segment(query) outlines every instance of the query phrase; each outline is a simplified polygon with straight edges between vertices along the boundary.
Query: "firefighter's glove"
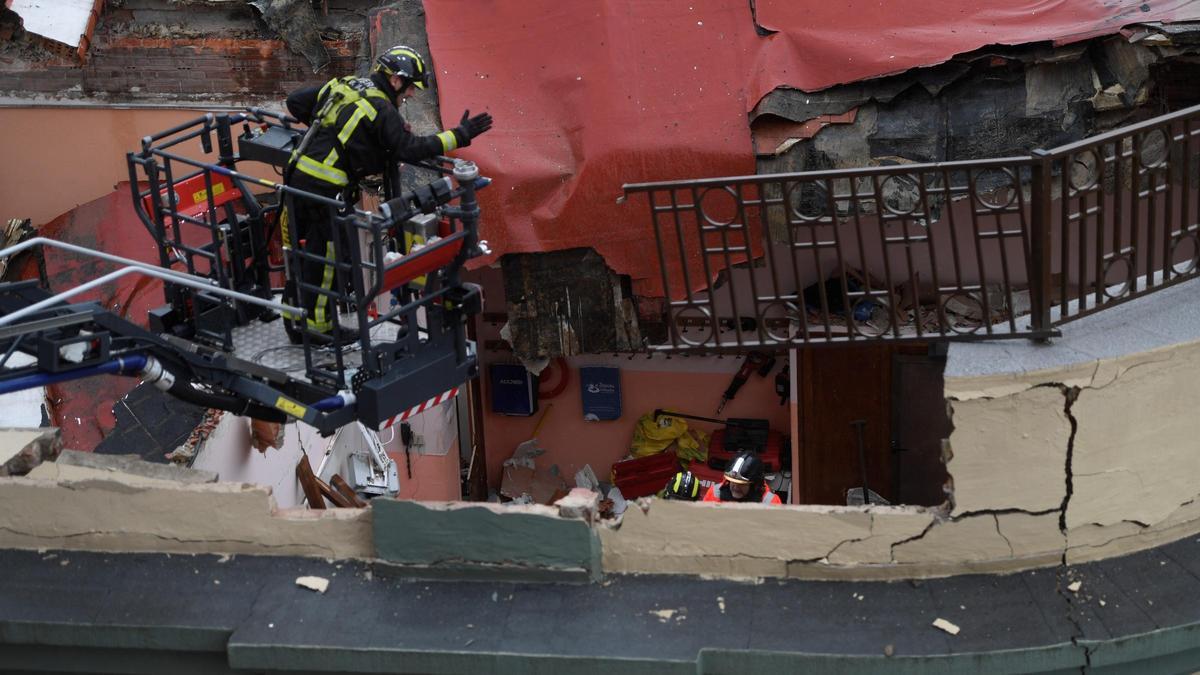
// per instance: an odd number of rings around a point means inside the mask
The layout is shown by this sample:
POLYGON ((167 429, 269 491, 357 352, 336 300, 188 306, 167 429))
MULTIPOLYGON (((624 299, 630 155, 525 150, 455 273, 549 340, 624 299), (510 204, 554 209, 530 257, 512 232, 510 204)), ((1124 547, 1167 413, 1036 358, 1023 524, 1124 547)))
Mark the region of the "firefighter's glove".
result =
POLYGON ((470 117, 469 110, 466 110, 461 118, 460 125, 454 129, 455 134, 457 138, 459 147, 465 147, 469 146, 472 139, 488 131, 492 126, 493 120, 491 115, 487 112, 470 117))

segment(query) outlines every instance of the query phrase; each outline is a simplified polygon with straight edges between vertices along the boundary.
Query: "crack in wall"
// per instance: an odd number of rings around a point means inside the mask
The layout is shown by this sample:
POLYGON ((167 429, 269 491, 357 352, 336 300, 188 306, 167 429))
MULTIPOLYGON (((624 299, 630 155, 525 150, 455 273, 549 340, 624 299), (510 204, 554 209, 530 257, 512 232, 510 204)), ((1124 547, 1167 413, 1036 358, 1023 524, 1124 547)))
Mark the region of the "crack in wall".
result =
POLYGON ((1017 514, 1035 516, 1049 515, 1060 512, 1060 508, 1054 508, 1034 511, 1017 507, 1011 507, 999 509, 981 509, 960 513, 952 519, 956 521, 961 519, 975 516, 990 515, 996 516, 1010 514, 1017 514))
POLYGON ((334 548, 320 544, 313 543, 295 544, 271 544, 253 540, 225 539, 189 539, 167 536, 150 532, 112 531, 90 531, 51 535, 26 532, 0 525, 0 530, 6 531, 16 535, 47 540, 70 539, 92 536, 100 537, 109 536, 149 536, 160 540, 188 544, 240 544, 269 549, 290 549, 292 555, 309 555, 314 556, 318 554, 302 552, 309 549, 316 549, 328 552, 324 557, 336 558, 336 552, 334 548))
POLYGON ((1136 363, 1122 369, 1117 363, 1118 370, 1111 380, 1102 385, 1095 385, 1096 378, 1099 374, 1104 361, 1099 361, 1087 388, 1098 390, 1103 389, 1113 384, 1133 370, 1145 366, 1165 363, 1174 359, 1176 351, 1169 351, 1166 358, 1150 359, 1136 363))
POLYGON ((1072 408, 1081 391, 1079 387, 1070 387, 1060 384, 1048 385, 1057 386, 1064 395, 1064 413, 1067 417, 1070 425, 1070 433, 1067 444, 1065 463, 1065 493, 1060 507, 1059 528, 1065 538, 1067 534, 1066 518, 1068 506, 1074 490, 1073 462, 1076 436, 1078 431, 1078 422, 1072 412, 1072 408))
POLYGON ((1003 533, 1000 527, 999 516, 996 514, 992 514, 997 534, 1003 539, 1008 547, 1010 554, 1010 558, 1015 558, 1015 551, 1010 540, 1003 533))
POLYGON ((875 523, 874 514, 868 513, 869 522, 868 529, 868 533, 866 536, 844 540, 840 542, 836 545, 825 555, 823 559, 828 560, 839 549, 843 546, 843 545, 868 540, 874 536, 874 527, 875 523))
POLYGON ((913 536, 899 541, 893 542, 890 547, 889 555, 891 564, 896 564, 895 553, 896 547, 910 542, 919 540, 926 536, 933 527, 940 522, 944 522, 936 517, 934 517, 919 534, 913 536))

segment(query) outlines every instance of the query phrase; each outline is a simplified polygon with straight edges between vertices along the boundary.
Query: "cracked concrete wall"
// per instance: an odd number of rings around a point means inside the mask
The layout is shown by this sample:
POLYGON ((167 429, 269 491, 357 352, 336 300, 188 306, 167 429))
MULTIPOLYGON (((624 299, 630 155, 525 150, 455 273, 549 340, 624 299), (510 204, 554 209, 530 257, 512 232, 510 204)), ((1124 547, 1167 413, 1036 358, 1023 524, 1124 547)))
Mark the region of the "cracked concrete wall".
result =
POLYGON ((330 558, 370 558, 373 553, 371 518, 368 509, 296 510, 278 511, 268 489, 232 483, 186 484, 109 471, 66 465, 42 464, 27 478, 0 478, 0 548, 52 548, 85 550, 316 556, 330 558))
POLYGON ((1200 532, 1200 415, 1195 414, 1200 401, 1200 342, 1192 342, 1099 363, 1090 383, 1082 388, 1071 410, 1079 428, 1074 438, 1073 493, 1064 518, 1068 533, 1068 558, 1079 560, 1124 553, 1200 532))
POLYGON ((1059 509, 1064 496, 1066 452, 1071 428, 1065 412, 1062 393, 1056 387, 1035 387, 1023 392, 1001 397, 951 402, 954 430, 950 439, 951 456, 946 467, 954 482, 953 515, 958 516, 979 511, 1010 509, 1021 509, 1034 512, 1059 509), (1021 472, 1021 480, 1013 480, 1013 472, 1021 472))
POLYGON ((1194 413, 1200 402, 1200 341, 1150 351, 1036 371, 946 378, 946 396, 952 408, 954 431, 947 443, 948 469, 954 484, 953 500, 946 510, 893 507, 840 507, 689 504, 644 499, 627 511, 620 525, 600 530, 606 572, 677 573, 722 576, 878 579, 1009 571, 1074 563, 1128 553, 1200 533, 1200 416, 1194 413))
MULTIPOLYGON (((1058 533, 1038 530, 1017 533, 1017 539, 1034 554, 1058 552, 1066 563, 1084 562, 1149 548, 1200 532, 1200 418, 1194 411, 1200 403, 1200 342, 1186 342, 1148 351, 1066 365, 1059 368, 946 379, 946 394, 952 406, 955 431, 949 442, 951 456, 947 466, 954 481, 954 515, 993 513, 1002 522, 1019 514, 1042 523, 1058 520, 1058 533)), ((1012 539, 1008 524, 1000 527, 1012 539)))

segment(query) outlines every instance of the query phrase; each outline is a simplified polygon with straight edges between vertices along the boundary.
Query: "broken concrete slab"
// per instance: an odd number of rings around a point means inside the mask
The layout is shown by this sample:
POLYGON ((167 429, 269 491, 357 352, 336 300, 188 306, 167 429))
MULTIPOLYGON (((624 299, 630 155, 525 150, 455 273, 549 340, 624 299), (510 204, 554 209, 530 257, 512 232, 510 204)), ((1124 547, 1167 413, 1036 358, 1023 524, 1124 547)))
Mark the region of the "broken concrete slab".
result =
POLYGON ((108 551, 135 551, 316 556, 326 558, 369 558, 373 550, 370 515, 365 510, 277 511, 269 489, 234 483, 187 484, 64 464, 48 463, 39 466, 38 477, 0 478, 0 544, 4 548, 53 548, 108 551))
POLYGON ((0 429, 0 476, 25 475, 44 462, 53 461, 62 450, 62 442, 60 430, 54 426, 45 428, 29 429, 8 428, 0 429))
POLYGON ((597 519, 599 510, 600 494, 592 489, 577 487, 571 489, 568 495, 554 502, 554 506, 558 509, 560 517, 571 519, 578 519, 590 523, 597 519))
POLYGON ((169 481, 177 481, 183 483, 215 483, 218 477, 216 473, 194 469, 172 464, 162 464, 147 462, 137 455, 120 455, 100 454, 70 450, 64 450, 55 462, 60 465, 70 465, 88 468, 136 475, 169 481))
POLYGON ((947 463, 947 470, 954 480, 954 516, 981 511, 1017 509, 1032 512, 1060 509, 1066 489, 1066 466, 1068 442, 1071 436, 1071 423, 1065 411, 1065 397, 1058 387, 1048 386, 1034 388, 999 398, 951 402, 954 430, 949 440, 952 456, 947 463))

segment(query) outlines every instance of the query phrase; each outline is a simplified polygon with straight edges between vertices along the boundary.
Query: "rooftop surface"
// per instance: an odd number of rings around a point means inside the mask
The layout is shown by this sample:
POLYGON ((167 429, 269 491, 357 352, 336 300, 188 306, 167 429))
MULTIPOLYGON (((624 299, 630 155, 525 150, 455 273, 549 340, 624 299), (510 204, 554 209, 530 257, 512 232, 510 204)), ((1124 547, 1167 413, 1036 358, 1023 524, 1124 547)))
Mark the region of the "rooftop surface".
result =
POLYGON ((0 661, 11 667, 66 669, 70 659, 86 658, 92 669, 190 672, 189 668, 326 672, 559 672, 620 673, 785 672, 819 669, 825 672, 1078 672, 1086 666, 1103 671, 1184 672, 1200 663, 1200 539, 1193 538, 1107 561, 1003 576, 979 575, 910 582, 825 582, 790 580, 749 583, 671 576, 612 576, 602 583, 574 584, 411 579, 396 576, 383 566, 302 558, 189 556, 0 550, 0 661), (295 579, 309 574, 331 581, 324 594, 298 587, 295 579), (939 617, 961 628, 954 636, 931 625, 939 617))

